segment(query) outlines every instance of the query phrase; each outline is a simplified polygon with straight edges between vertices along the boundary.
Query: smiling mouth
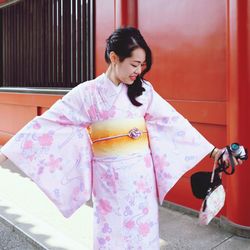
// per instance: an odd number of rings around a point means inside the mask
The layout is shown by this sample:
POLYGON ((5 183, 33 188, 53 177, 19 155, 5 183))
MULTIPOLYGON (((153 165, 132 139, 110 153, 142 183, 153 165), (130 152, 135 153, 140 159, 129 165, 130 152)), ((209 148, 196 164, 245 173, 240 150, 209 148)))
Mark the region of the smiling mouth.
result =
POLYGON ((138 77, 136 76, 130 76, 131 81, 132 80, 134 80, 138 77))

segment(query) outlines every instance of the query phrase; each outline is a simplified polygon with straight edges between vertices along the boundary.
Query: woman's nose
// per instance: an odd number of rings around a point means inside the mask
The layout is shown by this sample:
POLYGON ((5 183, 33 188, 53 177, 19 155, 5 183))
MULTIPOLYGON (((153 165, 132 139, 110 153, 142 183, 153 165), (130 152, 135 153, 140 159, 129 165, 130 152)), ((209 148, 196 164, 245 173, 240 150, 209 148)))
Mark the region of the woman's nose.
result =
POLYGON ((136 69, 136 71, 135 72, 140 75, 142 70, 142 68, 140 64, 136 69))

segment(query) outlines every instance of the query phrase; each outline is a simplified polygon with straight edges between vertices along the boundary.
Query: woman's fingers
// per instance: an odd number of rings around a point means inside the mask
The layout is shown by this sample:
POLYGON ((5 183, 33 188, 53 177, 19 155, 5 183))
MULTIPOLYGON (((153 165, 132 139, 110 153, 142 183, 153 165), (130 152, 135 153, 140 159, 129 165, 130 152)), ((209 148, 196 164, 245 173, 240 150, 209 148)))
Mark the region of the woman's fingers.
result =
POLYGON ((240 159, 237 159, 238 165, 244 164, 242 163, 244 162, 240 159))
MULTIPOLYGON (((214 161, 217 165, 219 163, 220 165, 223 161, 228 168, 231 164, 229 154, 227 150, 225 149, 227 148, 221 148, 223 149, 218 149, 215 155, 214 156, 214 161), (222 154, 222 158, 221 156, 222 154)), ((238 165, 244 164, 242 163, 244 162, 240 159, 238 159, 233 156, 232 158, 235 166, 238 165)))

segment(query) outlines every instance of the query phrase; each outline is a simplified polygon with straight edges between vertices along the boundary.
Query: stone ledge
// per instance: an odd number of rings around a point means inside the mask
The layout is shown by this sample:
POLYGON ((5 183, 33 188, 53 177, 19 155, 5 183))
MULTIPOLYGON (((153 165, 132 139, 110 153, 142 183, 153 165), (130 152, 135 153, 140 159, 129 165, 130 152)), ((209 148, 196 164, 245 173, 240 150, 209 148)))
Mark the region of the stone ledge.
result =
POLYGON ((250 238, 250 227, 243 226, 230 221, 227 218, 223 216, 221 216, 220 219, 220 226, 225 230, 229 232, 234 234, 235 235, 246 238, 250 238))
POLYGON ((0 247, 2 247, 3 242, 5 243, 6 239, 12 246, 17 245, 18 245, 18 247, 22 246, 24 248, 22 249, 37 250, 48 250, 48 248, 47 248, 37 241, 30 235, 29 235, 21 229, 16 225, 14 224, 9 220, 1 215, 0 214, 1 234, 1 238, 0 247), (4 238, 6 237, 11 237, 8 239, 4 238))
MULTIPOLYGON (((224 230, 237 236, 243 237, 246 238, 250 238, 250 227, 243 226, 232 222, 227 219, 226 217, 222 216, 220 218, 216 217, 210 222, 211 225, 211 223, 216 225, 220 227, 224 230)), ((199 212, 195 210, 178 204, 168 201, 164 201, 162 207, 165 207, 170 209, 176 211, 189 215, 199 218, 198 217, 199 212)))

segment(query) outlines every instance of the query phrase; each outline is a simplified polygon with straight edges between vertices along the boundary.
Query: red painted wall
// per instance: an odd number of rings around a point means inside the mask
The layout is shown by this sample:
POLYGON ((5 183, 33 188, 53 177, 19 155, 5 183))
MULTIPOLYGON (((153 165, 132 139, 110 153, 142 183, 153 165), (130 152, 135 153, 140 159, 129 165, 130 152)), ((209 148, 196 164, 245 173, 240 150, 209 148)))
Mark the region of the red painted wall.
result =
MULTIPOLYGON (((250 0, 243 0, 239 1, 233 0, 229 0, 227 8, 227 33, 228 41, 227 45, 228 53, 228 78, 227 85, 228 94, 227 117, 227 135, 229 141, 239 141, 249 149, 250 147, 250 135, 249 131, 250 123, 250 112, 249 108, 250 84, 249 68, 250 56, 249 40, 250 30, 250 0)), ((250 226, 250 201, 247 197, 249 196, 250 165, 248 160, 243 166, 239 166, 238 170, 232 178, 228 177, 227 180, 228 184, 227 193, 227 202, 226 206, 227 210, 226 216, 229 220, 241 225, 250 226)))
MULTIPOLYGON (((137 24, 153 51, 153 66, 151 71, 146 77, 153 84, 160 94, 170 102, 180 112, 189 119, 198 130, 216 146, 221 147, 230 142, 238 141, 250 148, 249 138, 250 116, 248 101, 250 94, 250 75, 249 71, 250 51, 249 47, 250 31, 250 0, 229 0, 225 1, 211 0, 194 1, 190 0, 175 1, 169 0, 161 0, 153 1, 149 0, 137 1, 136 8, 138 12, 135 20, 133 16, 126 19, 121 13, 121 0, 96 0, 95 27, 95 72, 97 76, 107 70, 104 58, 105 41, 114 28, 126 20, 127 24, 137 24)), ((5 142, 13 134, 34 116, 42 112, 61 96, 0 93, 0 144, 5 142)), ((236 174, 223 180, 227 193, 226 205, 221 213, 230 220, 241 225, 250 226, 250 201, 248 197, 250 170, 248 162, 238 168, 236 174)), ((184 176, 166 197, 169 200, 194 209, 199 209, 201 201, 195 199, 191 193, 189 181, 190 175, 194 172, 202 169, 211 170, 212 161, 206 158, 195 168, 184 176)), ((130 0, 126 0, 127 7, 132 5, 130 0)))
POLYGON ((6 143, 11 137, 14 134, 24 126, 28 122, 33 118, 38 115, 40 115, 47 109, 57 100, 62 96, 58 95, 33 94, 10 93, 0 92, 0 145, 6 143))
MULTIPOLYGON (((226 28, 226 2, 214 0, 204 1, 195 1, 195 5, 188 0, 179 1, 163 0, 159 0, 156 4, 149 0, 138 1, 138 25, 151 47, 153 52, 153 66, 148 78, 163 97, 172 103, 175 108, 191 121, 196 128, 210 141, 218 146, 226 145, 226 28)), ((166 198, 179 204, 197 209, 200 207, 200 201, 195 199, 191 192, 189 180, 190 174, 200 169, 211 169, 212 165, 212 160, 205 159, 201 164, 182 178, 166 198)))
POLYGON ((96 76, 97 76, 105 72, 107 67, 106 63, 104 59, 105 44, 106 40, 110 34, 111 34, 115 27, 115 1, 113 0, 96 0, 95 6, 96 4, 95 25, 95 36, 96 40, 95 45, 95 72, 96 76))

